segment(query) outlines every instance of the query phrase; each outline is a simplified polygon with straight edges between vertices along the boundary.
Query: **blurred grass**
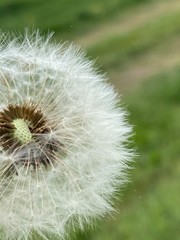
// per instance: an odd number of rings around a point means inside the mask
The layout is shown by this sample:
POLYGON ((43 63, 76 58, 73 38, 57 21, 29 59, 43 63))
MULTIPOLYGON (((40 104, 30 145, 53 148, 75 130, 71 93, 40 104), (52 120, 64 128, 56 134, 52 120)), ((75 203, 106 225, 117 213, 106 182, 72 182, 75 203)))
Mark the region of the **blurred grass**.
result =
POLYGON ((180 61, 175 61, 170 65, 165 64, 176 54, 178 59, 180 55, 180 44, 172 50, 171 42, 179 42, 180 32, 180 5, 177 0, 95 0, 90 1, 86 0, 55 0, 51 1, 45 0, 0 0, 0 28, 5 31, 12 30, 21 31, 26 27, 35 28, 39 27, 43 31, 54 30, 56 39, 67 39, 79 41, 88 33, 101 30, 102 26, 109 27, 118 19, 119 23, 119 29, 106 37, 93 39, 88 50, 88 57, 97 58, 97 66, 99 66, 110 75, 116 74, 116 79, 110 79, 114 83, 118 79, 119 92, 123 93, 123 100, 127 106, 130 113, 129 120, 134 126, 135 135, 133 140, 138 152, 139 156, 133 165, 134 169, 130 173, 131 182, 126 187, 120 201, 116 201, 116 207, 120 211, 111 219, 107 218, 97 223, 97 229, 89 230, 85 233, 79 233, 74 239, 81 240, 169 240, 178 240, 180 235, 180 215, 179 211, 180 189, 179 177, 180 173, 180 156, 179 152, 180 140, 179 136, 180 128, 180 61), (136 11, 140 15, 146 15, 146 11, 153 11, 159 3, 163 7, 165 3, 174 4, 174 10, 164 12, 140 24, 138 23, 131 28, 127 28, 127 31, 121 32, 121 19, 123 15, 127 22, 136 16, 136 11), (136 80, 132 78, 125 87, 123 92, 121 86, 122 81, 121 76, 122 70, 128 75, 134 63, 137 65, 136 80), (144 60, 157 66, 156 72, 148 72, 142 75, 139 70, 144 60), (141 84, 137 81, 142 78, 141 84), (165 67, 160 67, 163 62, 165 67), (160 58, 162 62, 157 62, 160 58), (161 54, 161 58, 157 57, 161 54))
POLYGON ((93 28, 97 24, 107 20, 113 17, 127 9, 145 2, 150 2, 153 0, 97 0, 90 0, 92 1, 84 0, 79 0, 75 2, 74 0, 65 0, 61 1, 57 0, 50 1, 46 0, 13 0, 9 1, 5 0, 0 0, 0 28, 3 30, 23 30, 25 26, 39 28, 46 31, 48 29, 52 30, 60 34, 60 37, 64 39, 71 39, 78 34, 82 34, 93 28))

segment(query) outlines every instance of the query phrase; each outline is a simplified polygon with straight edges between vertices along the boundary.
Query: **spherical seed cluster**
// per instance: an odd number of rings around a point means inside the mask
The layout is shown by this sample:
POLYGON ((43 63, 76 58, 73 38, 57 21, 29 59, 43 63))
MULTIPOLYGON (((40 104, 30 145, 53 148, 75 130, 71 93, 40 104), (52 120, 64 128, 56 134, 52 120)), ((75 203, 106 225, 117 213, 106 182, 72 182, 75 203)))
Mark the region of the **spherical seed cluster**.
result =
POLYGON ((126 144, 132 128, 125 121, 125 112, 117 106, 119 100, 112 87, 107 84, 102 76, 94 70, 91 62, 84 58, 83 54, 73 46, 51 44, 49 37, 41 38, 37 32, 32 35, 27 35, 22 39, 7 40, 5 35, 1 34, 0 59, 0 184, 0 234, 3 239, 29 239, 29 237, 39 236, 43 239, 58 239, 65 237, 71 228, 77 226, 82 228, 96 217, 103 216, 112 210, 111 199, 117 188, 125 182, 125 171, 128 163, 132 157, 132 153, 127 149, 126 144))

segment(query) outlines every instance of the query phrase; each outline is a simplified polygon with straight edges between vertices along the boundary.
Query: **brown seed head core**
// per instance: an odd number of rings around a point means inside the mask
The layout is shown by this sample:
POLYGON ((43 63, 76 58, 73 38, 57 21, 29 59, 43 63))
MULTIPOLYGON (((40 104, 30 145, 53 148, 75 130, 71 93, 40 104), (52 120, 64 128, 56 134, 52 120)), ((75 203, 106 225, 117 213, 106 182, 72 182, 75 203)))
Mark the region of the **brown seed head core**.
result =
POLYGON ((49 129, 46 124, 46 121, 41 111, 36 109, 37 108, 35 105, 31 104, 23 104, 22 106, 18 105, 12 105, 10 104, 4 111, 0 112, 0 145, 6 150, 12 149, 13 150, 19 146, 21 146, 25 144, 21 139, 16 136, 17 127, 16 123, 18 119, 25 122, 31 134, 41 134, 49 131, 49 129))
POLYGON ((12 172, 13 166, 20 164, 24 166, 33 166, 35 169, 42 164, 47 167, 49 165, 54 161, 55 152, 57 151, 57 142, 54 140, 42 141, 42 135, 48 133, 52 130, 48 125, 47 120, 44 116, 41 110, 39 110, 37 106, 29 103, 26 103, 22 105, 15 105, 9 104, 6 109, 0 112, 0 145, 8 154, 12 154, 14 152, 18 153, 19 160, 11 165, 9 168, 12 172))

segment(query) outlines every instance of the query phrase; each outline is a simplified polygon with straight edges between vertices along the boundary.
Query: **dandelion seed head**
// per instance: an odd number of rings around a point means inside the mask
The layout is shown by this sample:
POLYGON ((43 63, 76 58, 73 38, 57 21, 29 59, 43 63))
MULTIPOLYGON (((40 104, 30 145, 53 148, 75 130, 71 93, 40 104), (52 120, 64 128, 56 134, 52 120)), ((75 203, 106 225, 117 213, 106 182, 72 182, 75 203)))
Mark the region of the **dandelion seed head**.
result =
POLYGON ((126 170, 133 155, 127 146, 131 128, 126 121, 126 112, 119 106, 119 98, 111 86, 107 84, 103 76, 94 70, 93 63, 85 58, 83 52, 73 45, 51 43, 51 36, 43 37, 37 32, 31 35, 27 34, 20 38, 15 37, 11 40, 6 35, 1 33, 0 53, 0 232, 4 239, 28 239, 35 233, 45 239, 51 239, 55 236, 61 239, 67 236, 68 232, 76 227, 82 228, 93 221, 93 219, 104 216, 113 210, 112 197, 117 190, 126 180, 126 170))

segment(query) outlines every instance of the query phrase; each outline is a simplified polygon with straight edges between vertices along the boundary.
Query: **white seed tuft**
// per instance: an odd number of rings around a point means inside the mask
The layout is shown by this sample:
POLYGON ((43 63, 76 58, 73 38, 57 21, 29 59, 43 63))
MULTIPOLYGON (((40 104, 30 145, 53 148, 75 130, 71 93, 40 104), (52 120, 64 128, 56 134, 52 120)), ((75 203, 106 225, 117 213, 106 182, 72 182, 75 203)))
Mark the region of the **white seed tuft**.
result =
POLYGON ((119 100, 112 87, 106 83, 104 77, 95 71, 91 62, 85 58, 83 53, 73 45, 55 44, 51 43, 50 37, 43 38, 36 31, 33 35, 26 34, 23 39, 16 38, 12 40, 1 32, 0 55, 0 187, 0 234, 3 240, 22 239, 26 240, 34 234, 40 236, 44 239, 62 239, 76 226, 82 228, 88 223, 92 222, 94 218, 106 215, 112 211, 112 196, 126 180, 126 169, 133 156, 132 151, 128 150, 127 143, 132 128, 125 121, 125 112, 118 106, 119 100), (17 144, 16 140, 20 141, 22 145, 17 144))

